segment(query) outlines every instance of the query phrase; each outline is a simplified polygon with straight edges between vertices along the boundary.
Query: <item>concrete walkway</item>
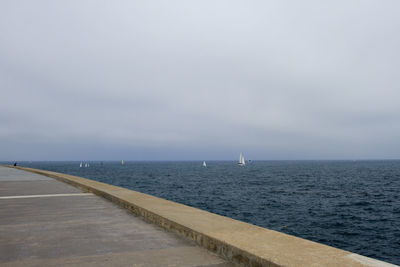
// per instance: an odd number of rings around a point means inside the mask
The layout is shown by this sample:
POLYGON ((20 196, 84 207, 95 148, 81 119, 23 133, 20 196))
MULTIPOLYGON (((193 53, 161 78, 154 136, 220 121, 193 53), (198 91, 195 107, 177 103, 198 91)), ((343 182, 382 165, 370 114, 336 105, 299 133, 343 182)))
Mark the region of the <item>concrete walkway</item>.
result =
POLYGON ((39 175, 15 169, 0 167, 0 266, 123 266, 181 266, 226 267, 233 265, 188 241, 166 232, 155 226, 145 222, 131 213, 102 198, 89 193, 85 193, 76 188, 58 181, 39 175))

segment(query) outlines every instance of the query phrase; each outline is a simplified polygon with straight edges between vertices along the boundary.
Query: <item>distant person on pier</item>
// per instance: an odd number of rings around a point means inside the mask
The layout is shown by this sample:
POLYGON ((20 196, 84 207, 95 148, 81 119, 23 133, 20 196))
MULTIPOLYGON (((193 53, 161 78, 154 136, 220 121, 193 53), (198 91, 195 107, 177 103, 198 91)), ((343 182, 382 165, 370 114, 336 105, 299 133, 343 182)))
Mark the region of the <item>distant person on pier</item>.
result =
POLYGON ((17 162, 15 162, 13 166, 17 166, 17 162))

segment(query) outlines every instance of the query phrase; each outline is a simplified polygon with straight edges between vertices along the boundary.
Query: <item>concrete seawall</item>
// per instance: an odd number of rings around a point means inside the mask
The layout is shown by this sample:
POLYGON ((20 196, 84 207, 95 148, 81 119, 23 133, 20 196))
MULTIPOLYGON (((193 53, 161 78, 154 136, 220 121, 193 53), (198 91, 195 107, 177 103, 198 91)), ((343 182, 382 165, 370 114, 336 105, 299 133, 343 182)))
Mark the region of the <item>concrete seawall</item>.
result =
POLYGON ((105 198, 129 210, 142 217, 148 222, 155 224, 169 231, 193 240, 199 245, 241 266, 354 266, 389 267, 394 265, 335 248, 260 227, 208 212, 170 201, 127 189, 75 176, 48 171, 27 168, 17 167, 19 169, 47 176, 72 185, 105 198))

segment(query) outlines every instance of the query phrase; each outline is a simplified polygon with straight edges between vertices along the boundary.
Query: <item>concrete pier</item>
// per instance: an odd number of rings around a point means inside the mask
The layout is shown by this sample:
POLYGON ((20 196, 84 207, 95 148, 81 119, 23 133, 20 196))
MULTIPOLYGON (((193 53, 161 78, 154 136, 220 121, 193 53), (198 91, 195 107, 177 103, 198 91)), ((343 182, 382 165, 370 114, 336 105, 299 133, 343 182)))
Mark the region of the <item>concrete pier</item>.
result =
POLYGON ((163 199, 131 190, 75 176, 54 172, 28 168, 16 168, 40 175, 30 174, 13 169, 0 169, 0 215, 2 219, 0 226, 0 262, 8 266, 78 265, 137 266, 231 266, 228 262, 216 257, 214 253, 239 266, 263 267, 290 266, 312 266, 391 267, 395 265, 293 236, 260 227, 163 199), (45 178, 50 177, 62 182, 75 186, 76 188, 45 178), (152 225, 158 226, 176 235, 171 235, 152 225), (129 211, 141 217, 144 221, 132 215, 129 211), (194 243, 212 252, 208 253, 194 243))
POLYGON ((159 227, 147 223, 130 212, 100 197, 59 181, 40 175, 12 168, 0 167, 0 266, 177 266, 190 266, 227 267, 233 265, 203 248, 197 246, 194 242, 164 231, 159 227))

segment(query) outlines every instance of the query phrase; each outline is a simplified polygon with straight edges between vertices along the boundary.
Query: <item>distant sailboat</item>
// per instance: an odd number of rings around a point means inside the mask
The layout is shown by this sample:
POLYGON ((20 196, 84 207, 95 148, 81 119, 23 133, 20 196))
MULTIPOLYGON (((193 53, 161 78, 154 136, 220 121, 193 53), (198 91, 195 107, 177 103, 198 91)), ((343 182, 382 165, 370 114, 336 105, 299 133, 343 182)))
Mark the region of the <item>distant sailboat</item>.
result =
POLYGON ((82 168, 82 162, 80 162, 80 166, 78 167, 82 168))
POLYGON ((88 167, 88 163, 85 163, 85 167, 87 168, 88 167))
POLYGON ((240 155, 238 165, 243 166, 245 166, 245 160, 242 153, 240 153, 240 155))
POLYGON ((202 166, 205 167, 207 166, 205 161, 204 160, 202 166))
POLYGON ((121 161, 121 162, 122 167, 123 166, 125 165, 124 160, 121 161))

